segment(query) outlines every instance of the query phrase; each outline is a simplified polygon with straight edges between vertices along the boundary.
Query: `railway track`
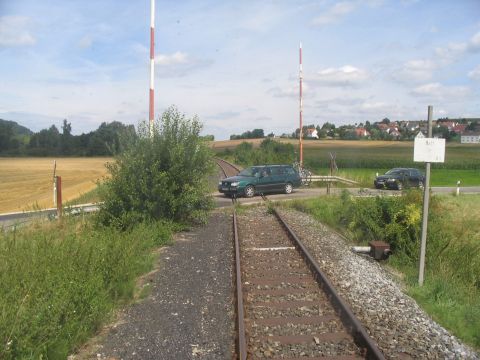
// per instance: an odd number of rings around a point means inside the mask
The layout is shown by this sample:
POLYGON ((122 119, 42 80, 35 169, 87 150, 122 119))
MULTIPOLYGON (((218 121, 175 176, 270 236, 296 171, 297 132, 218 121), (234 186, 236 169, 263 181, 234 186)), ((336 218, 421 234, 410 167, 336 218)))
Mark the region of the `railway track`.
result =
POLYGON ((232 164, 222 159, 218 158, 215 157, 214 159, 222 171, 223 174, 225 178, 237 175, 240 170, 239 168, 232 164))
MULTIPOLYGON (((253 224, 240 222, 234 208, 233 223, 236 268, 237 330, 237 357, 242 360, 247 359, 272 358, 293 359, 384 359, 383 355, 344 301, 339 296, 333 286, 300 240, 276 210, 264 213, 260 222, 253 224)), ((215 159, 226 177, 234 175, 239 171, 235 166, 221 159, 215 159)))
POLYGON ((242 223, 234 212, 234 229, 237 288, 237 329, 238 333, 237 354, 239 359, 280 358, 285 359, 384 359, 382 354, 343 300, 338 295, 333 287, 299 239, 274 209, 272 214, 266 212, 258 224, 242 223))

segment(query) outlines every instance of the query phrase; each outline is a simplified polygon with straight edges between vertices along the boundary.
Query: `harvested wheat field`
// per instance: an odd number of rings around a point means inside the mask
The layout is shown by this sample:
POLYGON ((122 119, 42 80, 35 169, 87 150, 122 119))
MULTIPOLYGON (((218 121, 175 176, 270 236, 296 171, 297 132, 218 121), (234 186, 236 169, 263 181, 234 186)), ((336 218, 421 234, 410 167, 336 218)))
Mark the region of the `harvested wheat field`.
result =
MULTIPOLYGON (((35 208, 46 208, 53 207, 53 164, 54 158, 0 158, 0 213, 18 211, 31 210, 35 208)), ((63 202, 75 199, 96 187, 96 181, 107 175, 105 164, 114 159, 110 158, 56 158, 57 164, 56 174, 62 177, 62 192, 63 202)))

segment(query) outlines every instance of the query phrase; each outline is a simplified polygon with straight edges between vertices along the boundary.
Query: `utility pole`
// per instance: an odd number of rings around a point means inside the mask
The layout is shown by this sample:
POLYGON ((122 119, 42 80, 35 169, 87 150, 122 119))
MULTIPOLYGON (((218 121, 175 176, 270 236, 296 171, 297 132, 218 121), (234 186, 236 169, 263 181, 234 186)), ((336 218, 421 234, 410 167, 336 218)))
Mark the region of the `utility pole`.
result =
POLYGON ((303 167, 303 111, 303 94, 302 89, 303 83, 303 79, 302 56, 302 43, 300 43, 299 52, 299 121, 300 125, 299 138, 299 144, 300 160, 299 158, 300 167, 303 167))
POLYGON ((149 102, 149 125, 150 137, 153 137, 154 115, 154 63, 155 57, 154 46, 154 42, 155 8, 155 0, 151 0, 151 12, 150 35, 150 79, 149 102))

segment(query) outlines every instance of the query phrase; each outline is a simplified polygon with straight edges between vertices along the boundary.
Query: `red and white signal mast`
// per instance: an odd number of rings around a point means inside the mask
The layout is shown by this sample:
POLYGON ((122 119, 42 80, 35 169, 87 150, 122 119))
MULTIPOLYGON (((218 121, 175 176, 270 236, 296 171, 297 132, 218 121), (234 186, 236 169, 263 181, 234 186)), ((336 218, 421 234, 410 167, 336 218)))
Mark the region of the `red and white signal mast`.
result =
POLYGON ((150 79, 149 102, 149 123, 150 137, 153 137, 154 117, 154 64, 155 58, 154 45, 154 41, 155 7, 155 0, 151 0, 151 12, 150 35, 150 79))
POLYGON ((303 79, 302 56, 302 43, 300 43, 299 52, 299 124, 299 154, 300 158, 299 159, 299 163, 302 168, 303 166, 303 111, 303 94, 302 89, 303 83, 303 79))

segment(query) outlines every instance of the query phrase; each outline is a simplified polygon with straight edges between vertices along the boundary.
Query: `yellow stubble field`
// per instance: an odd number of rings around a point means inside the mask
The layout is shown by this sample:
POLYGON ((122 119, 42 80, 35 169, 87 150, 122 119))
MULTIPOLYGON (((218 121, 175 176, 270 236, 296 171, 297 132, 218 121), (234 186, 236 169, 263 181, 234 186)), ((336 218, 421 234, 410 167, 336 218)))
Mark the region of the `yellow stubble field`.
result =
POLYGON ((63 202, 74 199, 96 187, 96 181, 107 175, 105 164, 114 160, 113 158, 0 158, 0 213, 29 210, 36 208, 46 208, 53 207, 53 161, 57 162, 56 174, 62 178, 62 192, 63 202))

